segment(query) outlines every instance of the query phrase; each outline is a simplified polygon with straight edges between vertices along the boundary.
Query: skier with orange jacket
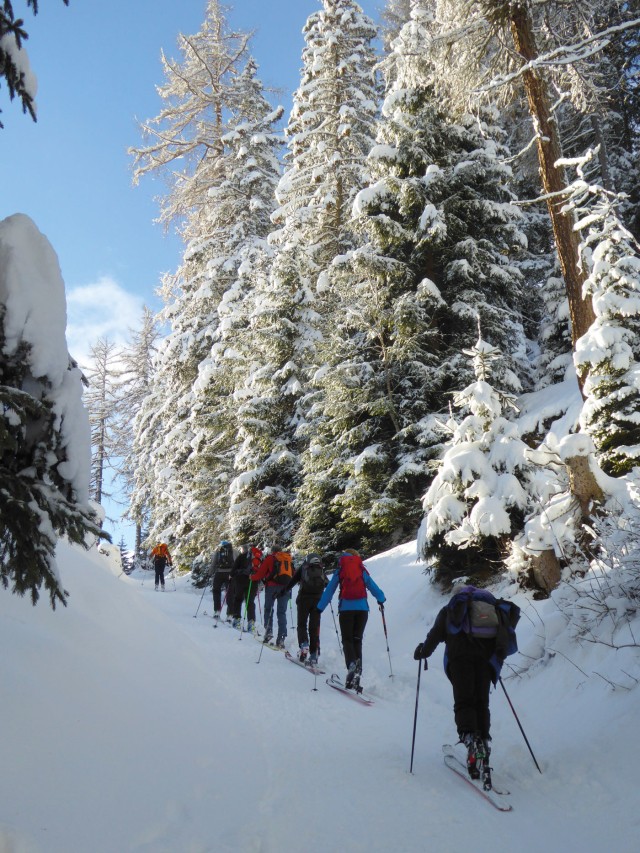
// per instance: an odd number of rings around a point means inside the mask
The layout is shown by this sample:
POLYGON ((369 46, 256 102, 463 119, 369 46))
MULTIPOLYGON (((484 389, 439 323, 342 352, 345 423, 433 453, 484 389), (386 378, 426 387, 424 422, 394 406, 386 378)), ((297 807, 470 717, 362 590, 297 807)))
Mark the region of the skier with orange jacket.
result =
POLYGON ((155 591, 159 590, 159 583, 163 592, 165 588, 164 572, 167 564, 172 567, 172 559, 167 546, 165 543, 159 543, 152 549, 151 554, 154 563, 155 577, 155 591))

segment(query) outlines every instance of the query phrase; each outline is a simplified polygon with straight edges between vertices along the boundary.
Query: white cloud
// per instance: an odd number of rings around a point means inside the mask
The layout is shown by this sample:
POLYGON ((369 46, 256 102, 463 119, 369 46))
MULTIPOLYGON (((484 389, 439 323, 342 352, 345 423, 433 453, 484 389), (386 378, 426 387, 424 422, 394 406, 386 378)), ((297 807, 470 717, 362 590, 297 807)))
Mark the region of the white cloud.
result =
POLYGON ((129 336, 129 329, 138 327, 142 314, 144 301, 141 296, 127 292, 117 281, 105 275, 96 282, 73 288, 67 292, 67 342, 70 353, 82 367, 87 367, 90 361, 90 348, 100 338, 106 338, 118 346, 124 346, 129 336))

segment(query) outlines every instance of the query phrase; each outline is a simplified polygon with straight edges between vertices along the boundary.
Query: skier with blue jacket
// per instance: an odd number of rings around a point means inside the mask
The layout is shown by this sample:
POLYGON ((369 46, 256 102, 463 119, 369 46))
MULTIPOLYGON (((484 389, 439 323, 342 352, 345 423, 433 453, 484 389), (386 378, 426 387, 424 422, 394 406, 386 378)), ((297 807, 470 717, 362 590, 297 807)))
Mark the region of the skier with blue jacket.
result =
POLYGON ((363 636, 369 613, 367 590, 374 596, 381 608, 386 600, 385 595, 372 579, 357 551, 346 548, 338 559, 338 566, 318 603, 317 608, 321 613, 328 606, 338 586, 340 588, 338 609, 341 634, 347 672, 345 687, 358 690, 362 666, 362 646, 363 636))

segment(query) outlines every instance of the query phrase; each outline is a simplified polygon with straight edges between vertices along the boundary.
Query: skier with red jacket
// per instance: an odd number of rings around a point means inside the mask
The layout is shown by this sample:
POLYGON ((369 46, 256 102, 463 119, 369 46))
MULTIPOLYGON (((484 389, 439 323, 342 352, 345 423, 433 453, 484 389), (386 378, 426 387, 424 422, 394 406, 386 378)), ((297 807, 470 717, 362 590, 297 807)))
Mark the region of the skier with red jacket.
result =
POLYGON ((369 606, 367 598, 367 589, 374 596, 381 608, 386 600, 384 593, 374 582, 356 550, 346 548, 338 559, 338 566, 317 605, 318 611, 323 612, 331 600, 338 586, 340 587, 338 611, 345 661, 347 667, 346 688, 358 689, 362 669, 362 648, 363 636, 369 613, 369 606))

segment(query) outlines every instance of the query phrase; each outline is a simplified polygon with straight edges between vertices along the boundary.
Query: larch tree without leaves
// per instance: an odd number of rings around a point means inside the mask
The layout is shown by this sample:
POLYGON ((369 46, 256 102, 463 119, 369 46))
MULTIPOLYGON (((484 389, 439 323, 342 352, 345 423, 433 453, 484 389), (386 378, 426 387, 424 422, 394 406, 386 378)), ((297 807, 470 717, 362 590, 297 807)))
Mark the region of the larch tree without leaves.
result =
POLYGON ((198 552, 200 533, 208 523, 211 537, 215 537, 215 520, 220 508, 213 508, 203 519, 201 506, 194 499, 192 483, 195 434, 194 415, 197 404, 194 389, 200 364, 209 356, 213 332, 217 325, 217 310, 224 294, 225 281, 217 283, 213 267, 221 252, 217 235, 216 200, 210 193, 225 182, 227 162, 224 137, 232 125, 239 94, 234 82, 247 63, 249 34, 229 30, 223 6, 215 0, 208 0, 205 22, 196 36, 181 36, 179 43, 184 58, 180 64, 163 58, 167 83, 158 90, 167 105, 155 120, 146 124, 145 131, 154 141, 144 148, 134 149, 136 179, 148 172, 178 164, 182 171, 174 174, 172 186, 162 205, 162 218, 168 223, 181 216, 181 233, 186 245, 182 263, 176 275, 164 277, 163 295, 167 304, 159 319, 170 324, 172 328, 157 357, 155 384, 156 411, 148 413, 156 427, 149 433, 150 423, 145 423, 145 434, 154 444, 146 446, 153 466, 147 477, 153 491, 149 497, 153 519, 150 533, 167 539, 174 536, 192 557, 198 552))
POLYGON ((116 456, 118 452, 117 436, 119 355, 116 345, 105 338, 100 338, 90 348, 91 367, 86 372, 88 387, 85 397, 90 419, 92 456, 91 475, 91 496, 97 503, 101 503, 105 493, 105 477, 108 471, 114 472, 117 467, 116 456))

